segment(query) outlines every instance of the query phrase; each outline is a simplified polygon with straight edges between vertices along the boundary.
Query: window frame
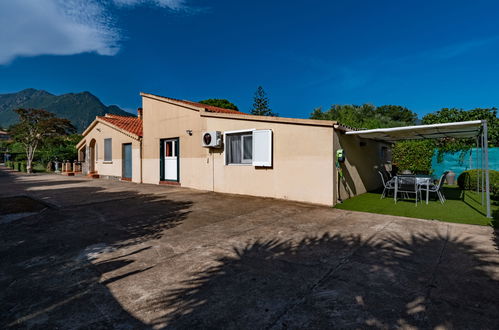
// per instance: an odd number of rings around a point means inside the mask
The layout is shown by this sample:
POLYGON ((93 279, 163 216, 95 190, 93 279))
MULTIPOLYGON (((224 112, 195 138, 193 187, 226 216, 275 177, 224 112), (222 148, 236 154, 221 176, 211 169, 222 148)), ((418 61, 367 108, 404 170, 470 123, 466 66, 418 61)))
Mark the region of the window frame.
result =
POLYGON ((224 151, 225 155, 224 159, 225 165, 232 166, 253 166, 253 149, 252 152, 252 159, 244 159, 244 138, 251 137, 253 140, 253 131, 257 130, 253 128, 253 129, 249 129, 229 131, 224 132, 224 151), (241 163, 229 163, 228 158, 229 150, 230 146, 226 143, 227 141, 227 135, 240 135, 241 139, 241 146, 240 150, 241 154, 241 163))
POLYGON ((241 136, 241 164, 252 164, 253 160, 253 141, 252 143, 253 137, 252 132, 249 134, 245 134, 243 133, 239 136, 241 136), (251 138, 251 142, 250 146, 251 150, 251 158, 249 159, 244 157, 245 153, 245 139, 248 139, 246 138, 251 138))

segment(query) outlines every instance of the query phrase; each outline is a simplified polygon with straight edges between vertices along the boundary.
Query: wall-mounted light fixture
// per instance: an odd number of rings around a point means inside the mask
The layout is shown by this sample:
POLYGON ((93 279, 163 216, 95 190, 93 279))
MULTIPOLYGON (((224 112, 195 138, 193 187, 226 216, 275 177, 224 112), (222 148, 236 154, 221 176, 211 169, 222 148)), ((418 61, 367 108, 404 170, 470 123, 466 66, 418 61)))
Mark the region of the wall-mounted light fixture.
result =
POLYGON ((190 136, 192 136, 193 133, 192 130, 186 130, 186 133, 190 136))
POLYGON ((99 128, 95 129, 99 132, 101 132, 101 129, 99 128))

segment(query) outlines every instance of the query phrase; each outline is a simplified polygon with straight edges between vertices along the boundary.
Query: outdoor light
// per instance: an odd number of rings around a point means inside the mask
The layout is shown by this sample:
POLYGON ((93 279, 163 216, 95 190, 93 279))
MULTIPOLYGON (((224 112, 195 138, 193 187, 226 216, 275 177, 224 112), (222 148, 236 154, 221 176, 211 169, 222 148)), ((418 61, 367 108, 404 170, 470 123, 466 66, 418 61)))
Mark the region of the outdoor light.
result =
POLYGON ((190 136, 192 136, 192 130, 186 130, 186 133, 190 136))

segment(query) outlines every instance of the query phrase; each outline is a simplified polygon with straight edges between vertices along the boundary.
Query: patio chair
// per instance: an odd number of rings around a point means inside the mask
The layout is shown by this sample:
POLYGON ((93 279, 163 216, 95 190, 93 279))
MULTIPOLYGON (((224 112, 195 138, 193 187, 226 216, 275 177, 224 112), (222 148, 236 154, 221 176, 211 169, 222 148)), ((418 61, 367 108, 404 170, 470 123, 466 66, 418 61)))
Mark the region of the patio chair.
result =
MULTIPOLYGON (((443 184, 445 181, 446 176, 449 172, 450 171, 445 171, 440 178, 438 184, 436 185, 431 183, 428 189, 428 193, 436 193, 441 203, 444 204, 446 200, 445 196, 442 192, 442 188, 443 184)), ((419 187, 420 191, 424 189, 424 188, 425 187, 421 186, 419 187)))
MULTIPOLYGON (((415 196, 415 201, 416 207, 419 197, 419 188, 417 182, 416 176, 412 175, 400 175, 402 176, 397 176, 396 180, 397 188, 397 196, 398 194, 399 193, 403 193, 404 197, 408 198, 409 195, 414 194, 415 196)), ((397 197, 396 195, 395 198, 395 202, 397 202, 397 197)))
POLYGON ((386 195, 387 191, 393 190, 395 189, 394 184, 394 180, 390 179, 386 179, 382 172, 380 171, 378 171, 379 174, 381 178, 383 185, 383 191, 380 199, 382 199, 387 196, 386 195))

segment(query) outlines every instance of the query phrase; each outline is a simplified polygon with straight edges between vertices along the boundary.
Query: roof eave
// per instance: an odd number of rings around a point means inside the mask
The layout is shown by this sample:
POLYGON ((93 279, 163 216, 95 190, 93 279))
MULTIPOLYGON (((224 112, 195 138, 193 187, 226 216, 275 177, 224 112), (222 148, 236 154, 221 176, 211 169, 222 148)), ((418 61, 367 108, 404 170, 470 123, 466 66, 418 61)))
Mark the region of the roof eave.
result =
POLYGON ((140 91, 140 96, 159 101, 167 103, 172 104, 200 112, 200 111, 204 111, 205 109, 201 107, 197 107, 193 105, 179 101, 172 100, 172 99, 152 94, 141 92, 140 91))
POLYGON ((77 148, 81 147, 82 142, 86 141, 85 140, 85 136, 99 123, 105 124, 106 125, 118 131, 123 134, 128 136, 140 142, 141 136, 125 130, 105 120, 101 119, 97 116, 96 118, 85 130, 82 134, 83 138, 76 146, 77 148))
POLYGON ((321 120, 309 119, 303 119, 280 117, 261 116, 253 115, 246 115, 219 113, 208 112, 203 110, 200 114, 200 116, 205 117, 209 117, 229 119, 243 120, 254 121, 267 122, 287 124, 304 125, 314 126, 329 127, 333 127, 338 124, 336 121, 321 120))

